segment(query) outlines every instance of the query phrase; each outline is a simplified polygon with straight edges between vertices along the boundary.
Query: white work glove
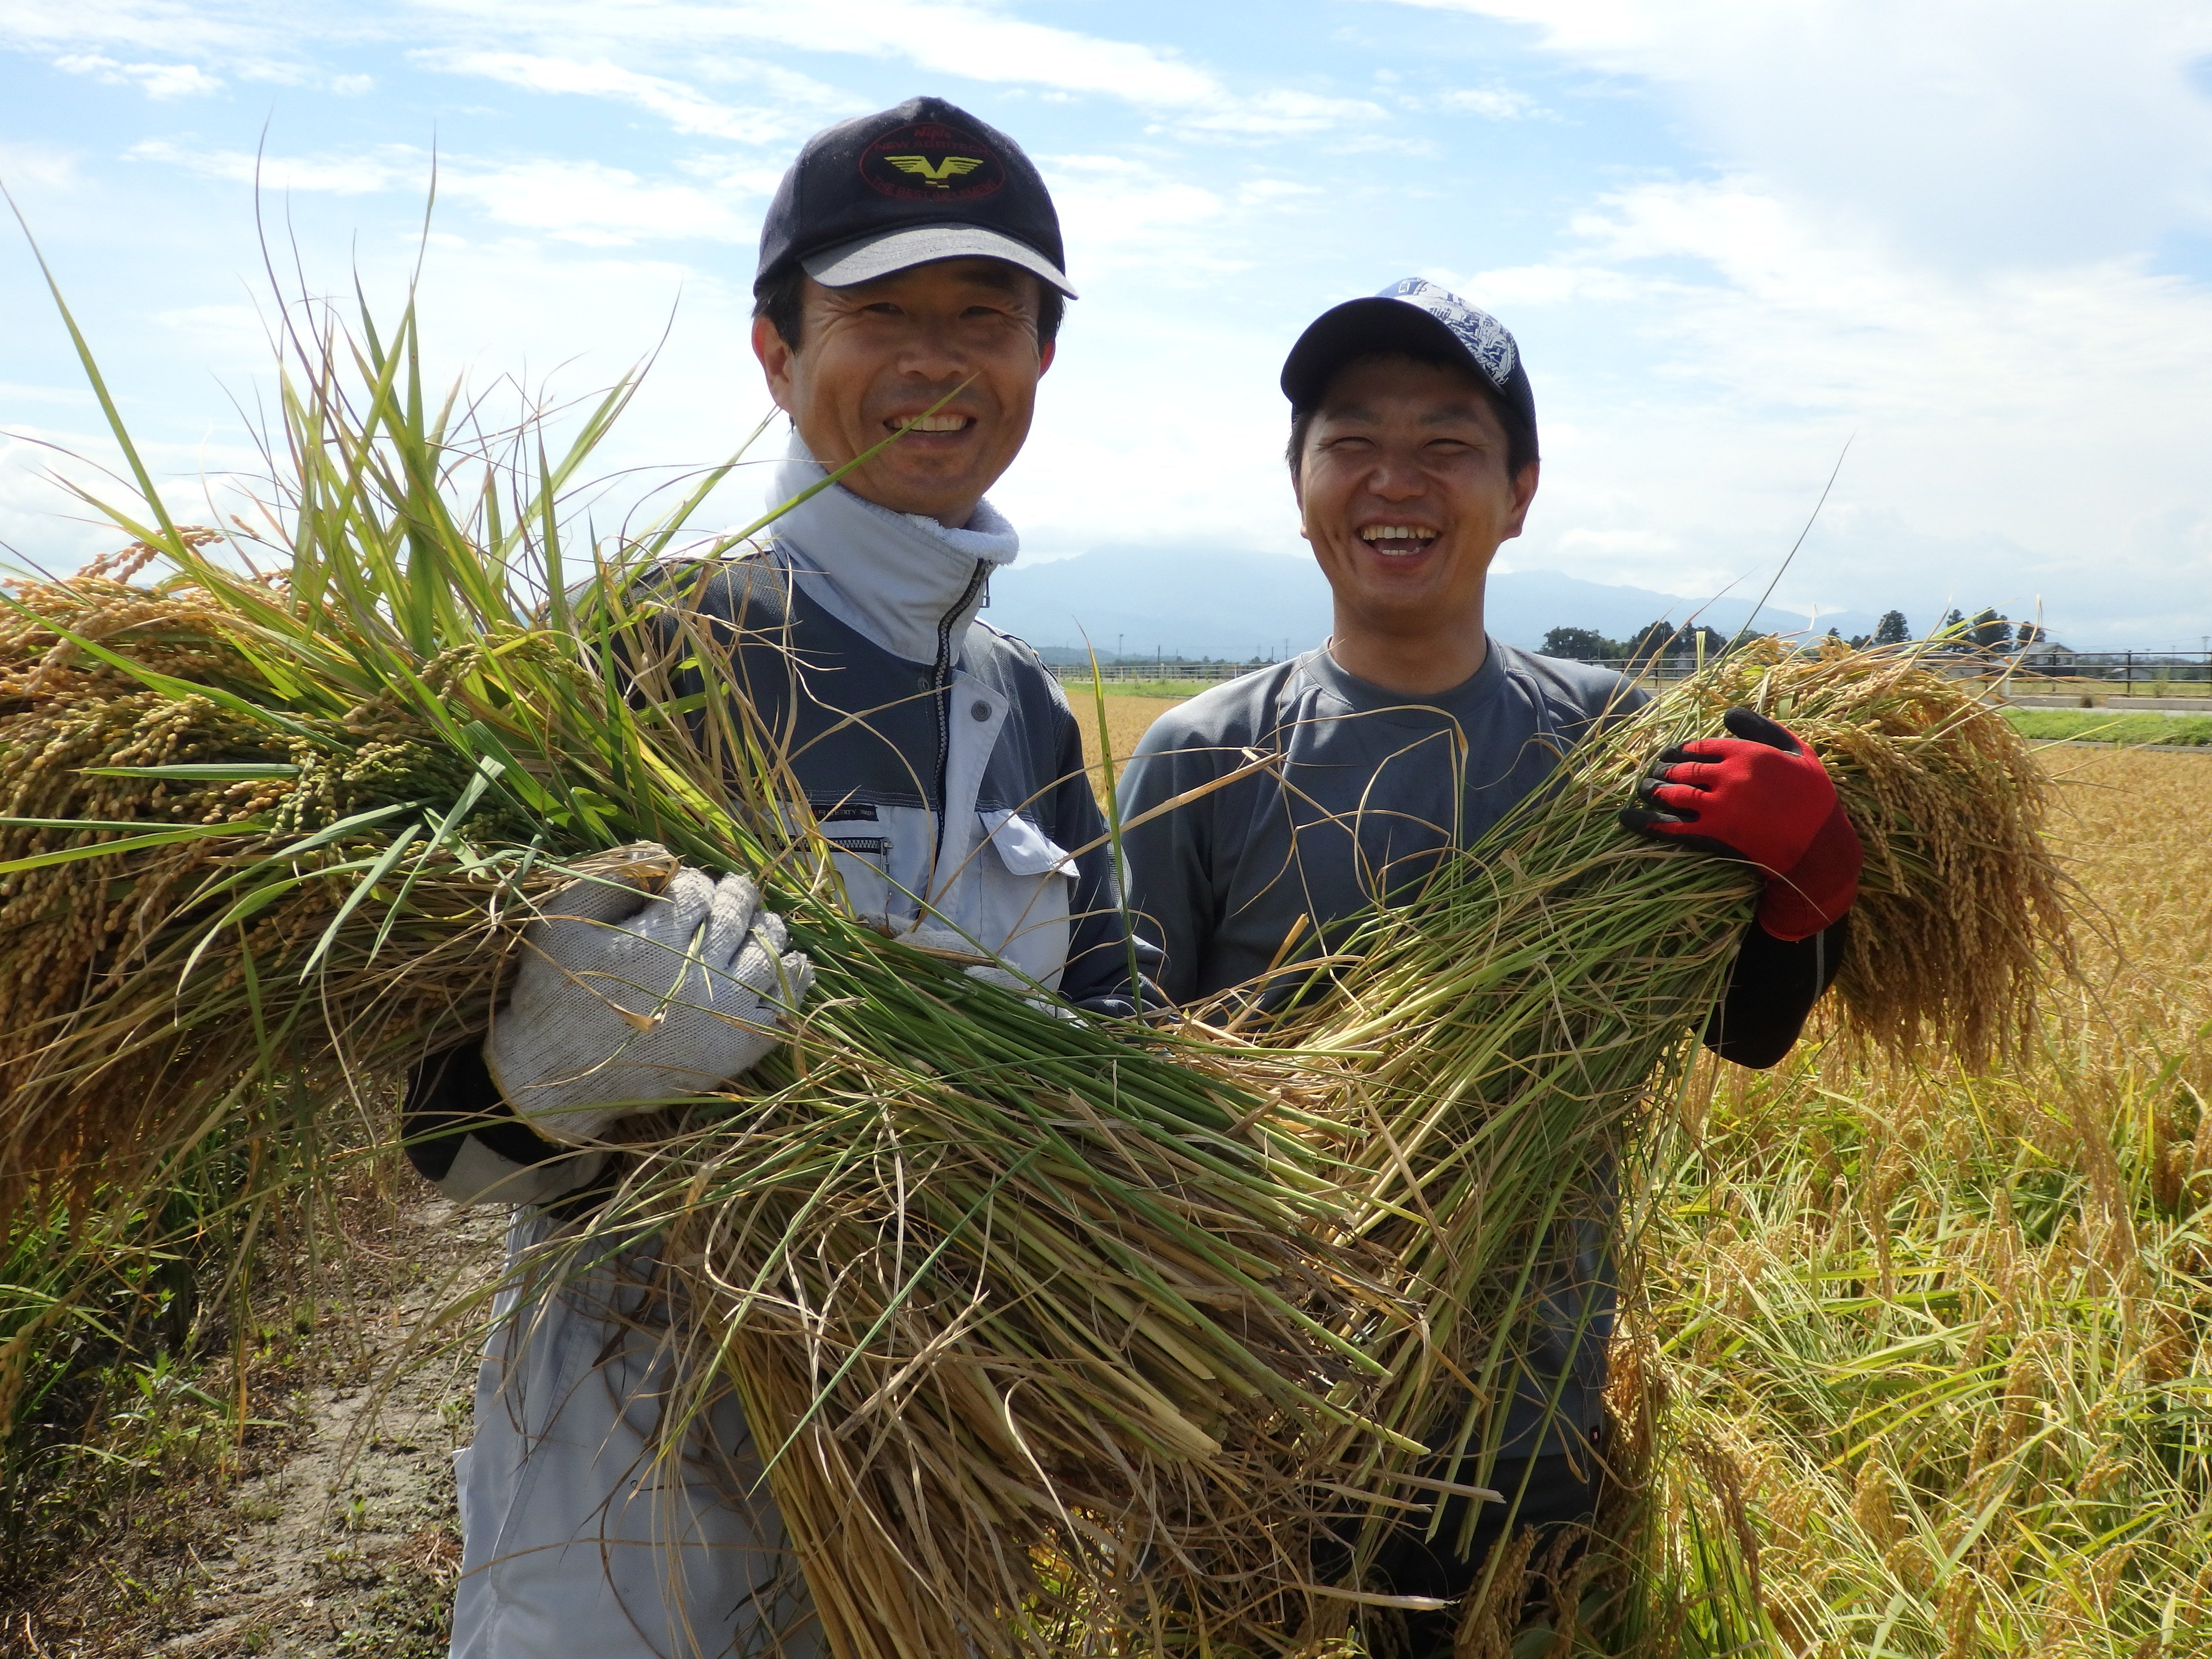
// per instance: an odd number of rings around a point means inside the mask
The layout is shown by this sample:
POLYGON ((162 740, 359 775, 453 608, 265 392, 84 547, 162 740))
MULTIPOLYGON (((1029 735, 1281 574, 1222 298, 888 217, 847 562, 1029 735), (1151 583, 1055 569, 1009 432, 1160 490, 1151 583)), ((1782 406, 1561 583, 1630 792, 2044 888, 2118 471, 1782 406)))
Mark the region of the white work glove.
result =
POLYGON ((797 1010, 813 983, 813 969, 804 953, 785 952, 786 928, 777 915, 760 908, 757 886, 741 874, 716 879, 696 868, 680 867, 656 897, 617 878, 580 880, 554 896, 525 931, 511 1002, 495 1014, 483 1055, 502 1096, 542 1136, 567 1144, 594 1139, 616 1120, 677 1097, 708 1092, 744 1073, 785 1040, 776 1029, 780 1015, 797 1010))

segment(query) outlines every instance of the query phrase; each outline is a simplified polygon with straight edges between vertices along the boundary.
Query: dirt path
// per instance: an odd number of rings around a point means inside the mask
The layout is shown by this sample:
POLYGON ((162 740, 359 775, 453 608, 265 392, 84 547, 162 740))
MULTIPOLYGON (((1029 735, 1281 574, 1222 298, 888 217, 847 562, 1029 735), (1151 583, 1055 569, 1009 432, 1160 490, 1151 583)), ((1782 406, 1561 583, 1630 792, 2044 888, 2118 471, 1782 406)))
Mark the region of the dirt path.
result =
POLYGON ((390 1293, 360 1292, 328 1317, 312 1348, 314 1369, 246 1474, 226 1486, 183 1494, 204 1511, 162 1526, 160 1542, 134 1548, 127 1530, 91 1557, 46 1610, 0 1630, 0 1655, 10 1659, 221 1659, 246 1655, 442 1659, 460 1550, 451 1457, 469 1438, 474 1360, 467 1352, 422 1356, 413 1343, 424 1312, 495 1273, 506 1212, 459 1210, 435 1200, 404 1208, 376 1237, 348 1241, 363 1258, 355 1280, 395 1285, 390 1293))
POLYGON ((287 1459, 233 1489, 228 1555, 206 1558, 191 1606, 206 1620, 149 1649, 152 1654, 203 1659, 234 1654, 297 1655, 302 1659, 374 1654, 384 1659, 443 1656, 453 1583, 460 1557, 451 1456, 469 1437, 473 1361, 465 1352, 406 1362, 423 1311, 452 1293, 456 1274, 479 1282, 495 1268, 504 1215, 461 1211, 435 1200, 402 1213, 399 1222, 443 1265, 349 1332, 360 1346, 353 1364, 307 1394, 303 1439, 287 1459))

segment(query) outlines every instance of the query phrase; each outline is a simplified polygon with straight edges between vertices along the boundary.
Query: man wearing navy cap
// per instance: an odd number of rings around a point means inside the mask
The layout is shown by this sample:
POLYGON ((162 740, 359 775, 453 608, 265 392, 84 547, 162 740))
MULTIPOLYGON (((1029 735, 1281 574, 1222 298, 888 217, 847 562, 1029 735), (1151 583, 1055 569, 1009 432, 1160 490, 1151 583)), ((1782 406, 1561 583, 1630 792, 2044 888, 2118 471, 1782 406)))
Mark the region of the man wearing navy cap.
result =
MULTIPOLYGON (((767 546, 669 572, 669 586, 722 631, 754 708, 785 747, 856 913, 897 938, 993 961, 971 971, 1099 1012, 1130 1012, 1129 945, 1073 714, 1036 654, 979 619, 991 574, 1016 556, 1017 534, 983 496, 1021 449, 1070 289, 1056 216, 1041 177, 1012 140, 943 100, 923 98, 816 134, 781 182, 762 232, 752 343, 793 435, 768 497, 786 503, 896 433, 905 436, 776 520, 767 546)), ((647 1292, 658 1266, 653 1242, 596 1265, 549 1255, 604 1199, 622 1154, 605 1137, 625 1116, 735 1079, 777 1042, 776 1017, 804 1001, 811 972, 744 878, 681 870, 658 898, 613 883, 559 896, 526 933, 509 1002, 490 1012, 489 1039, 428 1060, 412 1077, 406 1126, 415 1164, 454 1200, 516 1205, 509 1255, 567 1279, 496 1328, 477 1384, 475 1442, 457 1462, 465 1554, 453 1626, 454 1659, 811 1659, 827 1648, 740 1412, 726 1395, 678 1435, 660 1418, 672 1373, 666 1315, 647 1292), (641 1034, 620 1006, 670 1012, 641 1034)))
MULTIPOLYGON (((1288 460, 1306 538, 1333 590, 1334 631, 1324 647, 1204 693, 1154 723, 1122 775, 1121 810, 1126 822, 1188 791, 1194 799, 1124 834, 1135 930, 1163 951, 1159 984, 1181 1003, 1237 991, 1267 1000, 1380 901, 1407 891, 1450 846, 1468 846, 1541 783, 1578 737, 1644 701, 1620 676, 1501 645, 1483 627, 1486 574, 1501 544, 1521 533, 1540 477, 1534 394, 1516 339, 1498 321, 1432 283, 1411 278, 1319 317, 1291 349, 1281 378, 1291 409, 1288 460), (1275 757, 1275 768, 1206 790, 1257 752, 1275 757)), ((1728 1060, 1762 1067, 1781 1060, 1838 968, 1861 860, 1856 839, 1820 763, 1781 726, 1743 708, 1725 717, 1729 735, 1657 756, 1623 825, 1755 865, 1769 879, 1705 1041, 1728 1060)), ((1589 1517, 1602 1465, 1602 1395, 1614 1297, 1603 1224, 1589 1222, 1566 1242, 1571 1262, 1538 1290, 1541 1331, 1468 1464, 1439 1455, 1432 1474, 1502 1491, 1509 1502, 1479 1511, 1468 1551, 1458 1548, 1467 1499, 1453 1498, 1434 1528, 1413 1523, 1383 1549, 1372 1592, 1448 1599, 1460 1596, 1508 1525, 1554 1526, 1589 1517)), ((1450 1654, 1457 1611, 1407 1617, 1408 1659, 1441 1659, 1450 1654)))

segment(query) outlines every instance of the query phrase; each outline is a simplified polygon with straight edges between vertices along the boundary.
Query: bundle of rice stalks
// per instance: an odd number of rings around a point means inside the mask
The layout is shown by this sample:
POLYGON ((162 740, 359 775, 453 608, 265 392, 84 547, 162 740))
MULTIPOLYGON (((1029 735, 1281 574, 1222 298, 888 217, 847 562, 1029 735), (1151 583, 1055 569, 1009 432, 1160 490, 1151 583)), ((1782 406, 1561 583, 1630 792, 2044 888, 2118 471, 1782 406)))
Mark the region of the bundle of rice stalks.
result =
MULTIPOLYGON (((1382 1529, 1430 1512, 1440 1422, 1473 1480, 1534 1305, 1607 1224, 1606 1175, 1683 1060, 1724 977, 1753 885, 1739 869, 1623 836, 1612 817, 1644 757, 1740 694, 1735 662, 1576 750, 1550 791, 1367 932, 1357 963, 1264 1045, 1194 1018, 1175 1031, 1069 1022, 855 923, 769 729, 671 580, 640 581, 720 471, 649 536, 599 550, 579 590, 563 574, 562 492, 623 404, 618 387, 556 465, 529 428, 498 454, 422 401, 411 309, 391 343, 313 336, 285 389, 289 464, 268 542, 178 531, 140 471, 148 513, 115 515, 168 573, 148 585, 127 565, 13 590, 0 657, 5 975, 0 977, 2 1202, 138 1184, 219 1125, 294 1163, 285 1127, 352 1100, 364 1081, 472 1034, 494 1005, 513 939, 541 897, 631 842, 758 878, 820 975, 788 1046, 732 1092, 674 1109, 639 1131, 602 1236, 659 1235, 680 1425, 719 1389, 738 1393, 834 1645, 849 1659, 1310 1643, 1365 1591, 1310 1583, 1323 1529, 1382 1529)), ((1750 698, 1800 726, 1838 771, 1892 912, 1871 908, 1845 1017, 1882 1042, 1930 1029, 1976 1054, 2014 1028, 2032 927, 2051 923, 2030 775, 1968 705, 1908 661, 1767 661, 1750 698), (2031 895, 2012 926, 1943 929, 1960 896, 2031 895), (2015 793, 1992 807, 1977 769, 1994 755, 2015 793)))
MULTIPOLYGON (((1616 817, 1642 767, 1662 748, 1714 732, 1725 708, 1747 702, 1788 725, 1821 754, 1869 854, 1847 957, 1826 1017, 1838 1033, 1895 1054, 1982 1065, 2026 1041, 2045 963, 2071 961, 2056 860, 2041 832, 2051 792, 2012 728, 1913 650, 1802 654, 1766 641, 1708 667, 1667 696, 1578 744, 1545 791, 1346 946, 1336 991, 1277 1035, 1303 1054, 1309 1089, 1322 1077, 1352 1152, 1334 1173, 1353 1192, 1352 1236, 1394 1262, 1397 1297, 1423 1310, 1423 1323, 1346 1332, 1387 1363, 1390 1382, 1363 1413, 1398 1434, 1390 1442, 1357 1425, 1340 1433, 1329 1460, 1340 1486, 1381 1469, 1485 1485, 1522 1356, 1610 1300, 1589 1288, 1626 1242, 1614 1236, 1615 1184, 1644 1146, 1651 1110, 1681 1079, 1723 991, 1759 882, 1742 866, 1624 834, 1616 817)), ((1369 1512, 1362 1555, 1404 1518, 1382 1506, 1369 1512)), ((1602 1322, 1580 1334, 1591 1349, 1604 1344, 1602 1322)))
POLYGON ((834 1642, 848 1655, 1038 1650, 1070 1607, 1117 1624, 1134 1595, 1201 1632, 1235 1620, 1197 1572, 1215 1540, 1291 1504, 1313 1424, 1344 1419, 1380 1368, 1336 1333, 1388 1299, 1337 1222, 1337 1192, 1304 1139, 1271 1123, 1267 1102, 1200 1052, 1069 1021, 856 923, 775 744, 669 581, 645 580, 672 527, 597 557, 581 585, 563 578, 560 492, 622 404, 618 387, 560 460, 465 445, 421 398, 411 312, 390 344, 319 338, 285 388, 290 466, 267 539, 177 530, 142 474, 147 511, 117 515, 140 545, 118 564, 8 591, 0 744, 7 971, 0 980, 1 1201, 87 1205, 147 1188, 218 1127, 279 1179, 307 1156, 300 1126, 358 1103, 365 1085, 482 1029, 515 938, 544 896, 636 842, 759 879, 819 975, 788 1047, 735 1092, 668 1114, 600 1230, 661 1232, 684 1379, 672 1424, 726 1386, 743 1397, 834 1642), (687 671, 728 695, 678 697, 687 671))

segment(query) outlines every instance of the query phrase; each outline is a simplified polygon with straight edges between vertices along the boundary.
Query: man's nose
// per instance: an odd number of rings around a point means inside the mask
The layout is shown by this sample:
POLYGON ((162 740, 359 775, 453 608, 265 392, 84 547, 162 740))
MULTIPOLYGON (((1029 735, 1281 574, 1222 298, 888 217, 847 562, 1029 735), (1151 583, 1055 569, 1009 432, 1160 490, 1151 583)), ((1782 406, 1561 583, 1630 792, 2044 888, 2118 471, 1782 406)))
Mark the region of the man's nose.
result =
POLYGON ((1426 481, 1420 467, 1411 458, 1385 455, 1376 458, 1367 481, 1367 487, 1374 495, 1393 502, 1415 498, 1425 493, 1426 481))
POLYGON ((952 381, 963 377, 969 368, 968 355, 960 341, 957 329, 951 325, 923 324, 915 328, 902 343, 896 363, 901 374, 928 380, 952 381))

